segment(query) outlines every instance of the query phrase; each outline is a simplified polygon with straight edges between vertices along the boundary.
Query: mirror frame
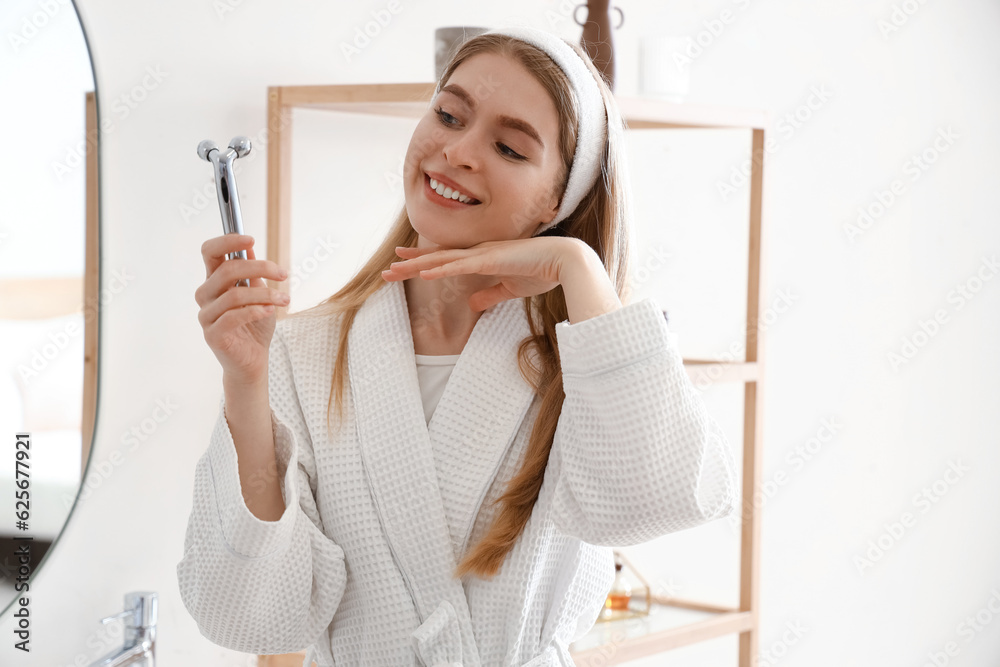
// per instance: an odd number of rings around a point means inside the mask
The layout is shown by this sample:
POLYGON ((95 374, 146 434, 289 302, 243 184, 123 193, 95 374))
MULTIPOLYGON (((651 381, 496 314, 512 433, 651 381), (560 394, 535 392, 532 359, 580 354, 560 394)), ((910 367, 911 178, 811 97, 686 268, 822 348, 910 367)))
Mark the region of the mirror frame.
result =
MULTIPOLYGON (((86 93, 86 126, 85 237, 84 293, 84 363, 83 400, 81 424, 82 447, 81 452, 81 490, 85 479, 85 475, 90 456, 96 424, 98 385, 99 322, 100 314, 100 217, 99 194, 100 190, 98 137, 99 125, 96 77, 91 56, 90 60, 95 91, 86 93)), ((81 19, 80 23, 90 55, 90 49, 81 19)), ((76 506, 76 501, 67 517, 67 522, 76 506)))

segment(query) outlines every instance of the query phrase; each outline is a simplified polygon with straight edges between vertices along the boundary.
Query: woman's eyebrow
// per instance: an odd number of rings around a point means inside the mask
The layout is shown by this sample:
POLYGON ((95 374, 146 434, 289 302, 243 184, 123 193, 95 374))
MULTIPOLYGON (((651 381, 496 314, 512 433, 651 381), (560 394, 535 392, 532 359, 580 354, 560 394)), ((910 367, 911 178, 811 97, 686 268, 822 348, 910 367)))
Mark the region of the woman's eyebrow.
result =
MULTIPOLYGON (((544 149, 544 143, 541 137, 534 127, 527 122, 521 119, 503 114, 497 114, 497 122, 502 126, 522 132, 538 143, 540 147, 544 149)), ((448 92, 454 95, 460 99, 470 108, 474 110, 477 108, 477 104, 473 97, 463 88, 457 84, 450 83, 442 88, 440 92, 448 92)))

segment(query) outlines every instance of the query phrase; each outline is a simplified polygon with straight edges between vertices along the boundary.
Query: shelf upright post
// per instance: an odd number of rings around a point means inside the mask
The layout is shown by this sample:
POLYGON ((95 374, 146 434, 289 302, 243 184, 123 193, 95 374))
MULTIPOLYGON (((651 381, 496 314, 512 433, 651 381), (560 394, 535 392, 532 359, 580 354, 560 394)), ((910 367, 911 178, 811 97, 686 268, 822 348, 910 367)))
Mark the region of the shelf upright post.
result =
MULTIPOLYGON (((292 107, 286 104, 282 97, 282 87, 268 87, 267 156, 268 179, 267 186, 267 258, 290 271, 291 219, 291 189, 292 107)), ((289 293, 289 281, 268 281, 268 286, 289 293)), ((287 306, 276 307, 279 320, 285 314, 287 306)))
POLYGON ((765 128, 756 126, 752 131, 748 259, 746 361, 756 363, 756 378, 745 383, 743 468, 741 511, 740 610, 751 613, 751 628, 739 634, 739 667, 752 667, 759 652, 759 574, 761 515, 754 503, 761 481, 763 451, 761 390, 764 376, 763 342, 764 332, 761 326, 762 277, 764 240, 762 222, 763 176, 765 128))

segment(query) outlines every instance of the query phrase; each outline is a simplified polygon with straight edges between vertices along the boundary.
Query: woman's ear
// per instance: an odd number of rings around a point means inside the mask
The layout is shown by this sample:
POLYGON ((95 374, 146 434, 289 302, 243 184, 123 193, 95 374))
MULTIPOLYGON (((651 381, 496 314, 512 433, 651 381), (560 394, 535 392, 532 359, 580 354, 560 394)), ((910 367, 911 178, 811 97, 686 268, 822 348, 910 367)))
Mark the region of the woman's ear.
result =
POLYGON ((554 219, 558 213, 561 205, 564 189, 559 185, 553 185, 547 202, 539 213, 540 218, 537 225, 532 232, 532 236, 538 235, 540 228, 554 219))
POLYGON ((549 207, 543 213, 543 217, 535 227, 532 232, 531 236, 535 236, 539 234, 542 227, 546 225, 552 220, 553 220, 558 212, 559 201, 557 200, 554 207, 549 207))
POLYGON ((559 189, 555 188, 546 208, 542 214, 544 218, 540 221, 544 224, 554 219, 558 213, 562 202, 563 192, 559 189))

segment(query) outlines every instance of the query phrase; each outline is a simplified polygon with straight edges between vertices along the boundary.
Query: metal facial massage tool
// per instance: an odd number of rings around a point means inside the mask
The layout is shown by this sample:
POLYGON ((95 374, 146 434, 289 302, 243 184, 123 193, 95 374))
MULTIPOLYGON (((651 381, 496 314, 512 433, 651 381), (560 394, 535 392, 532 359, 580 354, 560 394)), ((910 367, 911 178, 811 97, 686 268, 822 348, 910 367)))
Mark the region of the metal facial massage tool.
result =
MULTIPOLYGON (((215 177, 217 196, 225 234, 243 234, 242 218, 233 164, 234 160, 245 156, 251 152, 251 143, 249 137, 237 136, 232 139, 225 150, 220 150, 215 142, 208 140, 201 141, 197 148, 197 153, 200 158, 212 163, 215 177)), ((248 259, 245 249, 226 254, 228 259, 248 259)), ((249 279, 243 278, 235 283, 239 286, 249 286, 249 279)))

